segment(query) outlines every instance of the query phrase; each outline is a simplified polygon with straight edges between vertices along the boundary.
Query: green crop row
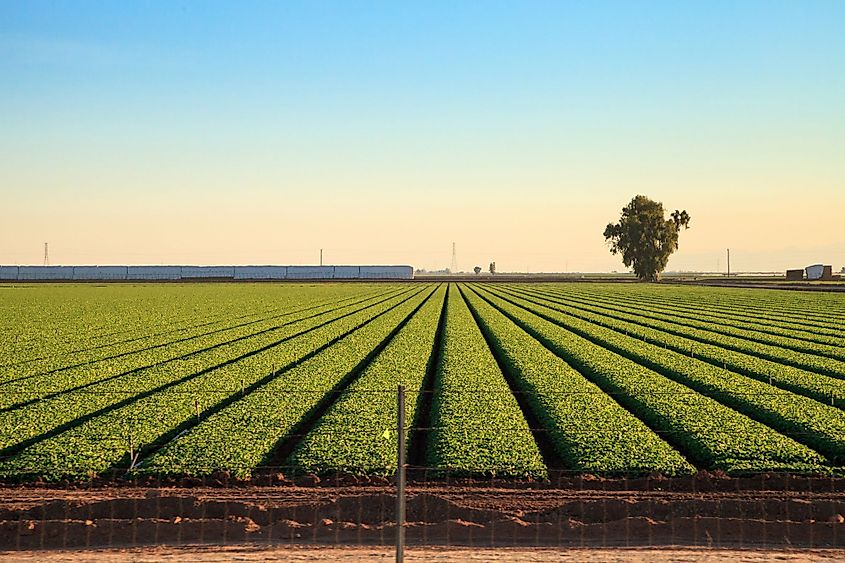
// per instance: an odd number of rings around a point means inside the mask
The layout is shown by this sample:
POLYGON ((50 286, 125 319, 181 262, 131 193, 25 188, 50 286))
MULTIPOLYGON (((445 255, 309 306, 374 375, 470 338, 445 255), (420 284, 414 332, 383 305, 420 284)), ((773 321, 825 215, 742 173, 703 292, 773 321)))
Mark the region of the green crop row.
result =
MULTIPOLYGON (((317 422, 315 426, 298 445, 288 461, 290 465, 318 473, 342 472, 387 475, 396 470, 396 389, 400 384, 406 387, 405 414, 406 426, 410 426, 417 417, 423 383, 431 362, 435 337, 443 308, 446 286, 442 286, 349 387, 317 422)), ((407 445, 417 437, 410 435, 407 445)))
POLYGON ((835 463, 845 463, 845 417, 840 410, 803 396, 784 391, 752 378, 735 373, 702 361, 628 336, 610 328, 602 327, 555 310, 517 297, 501 295, 497 293, 500 297, 588 339, 592 342, 622 355, 672 378, 689 387, 784 433, 824 454, 835 463))
POLYGON ((466 290, 465 295, 470 306, 503 364, 516 381, 519 392, 523 393, 536 417, 544 428, 556 452, 567 468, 594 473, 617 474, 639 474, 653 472, 674 475, 693 472, 694 468, 675 450, 637 418, 623 408, 608 395, 497 310, 472 292, 466 290))
MULTIPOLYGON (((248 356, 232 362, 233 354, 222 352, 215 365, 196 372, 191 370, 174 379, 172 374, 164 374, 160 380, 148 374, 144 377, 145 393, 124 398, 126 394, 92 394, 64 404, 65 409, 86 409, 87 414, 83 416, 76 410, 70 428, 39 440, 0 465, 0 474, 11 475, 37 471, 46 477, 81 476, 90 472, 99 473, 126 462, 129 449, 143 451, 165 439, 172 433, 191 426, 229 401, 240 398, 241 388, 247 393, 240 401, 248 401, 253 388, 268 379, 285 377, 285 372, 318 350, 397 307, 407 307, 409 300, 419 299, 422 289, 416 288, 411 296, 404 294, 344 315, 318 320, 307 320, 303 326, 292 326, 287 337, 270 342, 262 349, 251 349, 248 356), (98 410, 91 411, 100 404, 89 404, 101 400, 109 402, 98 410)), ((52 425, 62 413, 47 411, 42 418, 29 420, 31 424, 52 425)), ((27 419, 22 418, 18 433, 33 434, 26 426, 27 419)))
MULTIPOLYGON (((369 315, 368 307, 376 306, 390 297, 372 303, 350 306, 314 317, 306 315, 301 319, 293 321, 277 330, 234 342, 177 362, 165 362, 147 369, 40 400, 21 408, 0 412, 0 450, 7 450, 83 417, 90 416, 98 411, 153 391, 162 386, 171 384, 226 364, 232 360, 269 347, 277 346, 299 334, 346 315, 353 316, 359 311, 364 311, 358 315, 369 315)), ((228 391, 234 391, 238 386, 233 386, 228 391)))
POLYGON ((117 385, 125 389, 133 389, 126 382, 138 377, 143 381, 149 370, 167 369, 171 367, 181 370, 188 366, 195 358, 207 364, 227 355, 239 355, 230 351, 259 347, 265 342, 277 339, 279 334, 293 323, 353 309, 386 297, 378 296, 373 298, 325 306, 296 308, 278 317, 257 323, 226 330, 138 353, 37 376, 32 376, 2 384, 3 393, 0 397, 0 411, 58 394, 71 396, 74 391, 90 393, 117 385))
POLYGON ((156 334, 133 338, 125 338, 103 344, 83 343, 73 340, 51 345, 49 356, 22 361, 23 354, 16 354, 18 361, 15 365, 6 366, 0 369, 0 380, 6 381, 48 374, 58 371, 69 369, 82 364, 93 365, 102 361, 146 352, 187 340, 216 333, 215 332, 259 322, 265 317, 254 312, 208 322, 194 323, 189 326, 160 331, 156 334))
POLYGON ((244 476, 266 463, 297 466, 301 471, 388 474, 395 470, 395 389, 400 380, 407 388, 406 413, 411 458, 454 475, 542 476, 556 467, 606 475, 685 474, 697 467, 732 471, 838 471, 845 461, 845 297, 841 294, 650 284, 463 284, 446 287, 391 282, 354 284, 5 284, 0 293, 0 479, 82 477, 95 473, 202 474, 229 468, 244 476))
MULTIPOLYGON (((650 298, 672 304, 694 304, 714 308, 718 310, 747 315, 754 319, 794 323, 809 331, 829 331, 836 335, 842 335, 843 323, 841 299, 824 299, 824 294, 814 293, 810 301, 796 300, 797 292, 785 292, 781 290, 737 289, 670 286, 629 286, 623 289, 606 284, 577 290, 599 297, 604 294, 629 296, 634 299, 650 298), (840 312, 839 318, 836 315, 837 308, 840 312)), ((560 290, 559 284, 552 286, 545 285, 545 289, 560 290)), ((566 291, 577 291, 574 287, 566 291)))
POLYGON ((258 313, 271 308, 265 292, 245 287, 231 292, 227 300, 214 299, 219 295, 219 289, 208 285, 199 285, 189 288, 169 284, 161 286, 94 286, 86 284, 30 285, 3 294, 11 297, 0 302, 0 330, 4 335, 0 358, 1 366, 51 358, 60 359, 88 349, 134 341, 174 331, 227 320, 245 313, 258 313), (209 310, 208 303, 214 303, 214 310, 209 310))
MULTIPOLYGON (((738 327, 767 332, 777 335, 837 346, 841 345, 845 336, 845 331, 821 328, 817 325, 799 323, 785 320, 780 316, 745 312, 736 305, 732 307, 717 307, 696 302, 689 298, 660 299, 649 293, 641 291, 621 293, 608 290, 598 293, 593 290, 565 292, 575 296, 579 295, 627 304, 648 305, 648 309, 671 314, 682 314, 686 317, 708 320, 722 324, 734 325, 738 327)), ((560 291, 550 288, 544 291, 561 295, 560 291)))
POLYGON ((546 468, 528 425, 510 388, 464 300, 457 288, 452 285, 447 298, 445 322, 431 408, 431 429, 426 456, 427 465, 460 475, 544 476, 546 468))
POLYGON ((803 330, 814 331, 820 328, 824 331, 831 331, 841 335, 843 327, 841 320, 845 310, 840 296, 816 292, 811 294, 754 288, 727 288, 674 284, 610 284, 606 283, 569 285, 557 283, 543 284, 532 284, 532 287, 543 291, 590 295, 594 297, 609 296, 629 298, 636 302, 641 300, 670 305, 697 305, 715 311, 743 315, 752 320, 763 320, 792 323, 803 330), (802 296, 809 296, 807 300, 797 299, 802 296))
POLYGON ((25 385, 42 389, 54 386, 40 382, 39 378, 59 377, 72 382, 76 370, 107 372, 111 366, 142 366, 151 357, 157 360, 164 348, 189 348, 200 340, 206 340, 224 337, 231 331, 254 328, 256 333, 266 326, 273 326, 273 322, 312 307, 362 298, 364 295, 331 300, 326 303, 315 302, 313 296, 303 295, 299 292, 293 292, 289 297, 276 303, 272 309, 235 315, 211 322, 197 323, 191 326, 165 331, 141 338, 127 339, 105 345, 95 346, 77 351, 68 348, 79 344, 74 342, 51 349, 52 355, 36 361, 22 362, 0 369, 0 382, 11 383, 21 381, 25 385))
MULTIPOLYGON (((56 300, 56 289, 51 285, 38 285, 22 293, 41 297, 40 307, 51 312, 54 328, 38 327, 32 339, 25 338, 26 330, 10 329, 8 337, 0 339, 0 385, 17 380, 22 381, 55 372, 86 365, 96 367, 97 362, 111 359, 130 358, 134 354, 165 347, 174 343, 270 316, 291 308, 297 303, 315 303, 314 294, 303 290, 293 291, 279 299, 269 300, 267 294, 256 290, 232 292, 232 299, 220 299, 220 290, 216 299, 210 299, 204 303, 196 301, 192 295, 179 295, 179 300, 167 301, 173 294, 160 287, 150 286, 141 289, 131 286, 121 286, 117 292, 111 285, 92 295, 88 295, 91 289, 88 285, 75 287, 70 295, 87 295, 86 307, 65 309, 67 303, 56 300), (108 322, 115 330, 98 330, 96 324, 108 322), (131 327, 128 331, 123 327, 127 322, 131 327)), ((35 313, 28 305, 17 307, 23 316, 22 322, 35 313)), ((16 291, 3 294, 12 296, 12 303, 18 301, 20 294, 16 291)), ((199 287, 198 296, 209 297, 208 289, 199 287)), ((338 298, 354 296, 352 292, 337 293, 338 298)))
POLYGON ((810 471, 823 466, 824 460, 819 454, 764 425, 647 368, 597 345, 534 314, 510 303, 483 289, 479 289, 480 293, 506 315, 584 374, 592 378, 605 392, 612 393, 620 403, 660 433, 699 467, 735 472, 777 470, 810 471))
MULTIPOLYGON (((217 411, 149 457, 139 470, 146 473, 167 473, 205 475, 219 469, 233 471, 236 475, 247 476, 256 468, 271 462, 279 442, 298 433, 302 424, 322 405, 331 399, 340 386, 371 360, 375 350, 388 342, 391 336, 433 293, 432 287, 425 287, 351 332, 336 335, 334 343, 288 369, 247 395, 217 411)), ((287 345, 275 356, 291 356, 287 345)))
MULTIPOLYGON (((674 324, 698 329, 782 348, 806 354, 823 356, 841 361, 845 358, 845 351, 841 338, 834 346, 830 343, 822 343, 770 333, 760 329, 736 321, 714 320, 695 318, 672 309, 665 310, 639 302, 632 304, 627 301, 604 297, 596 298, 577 294, 570 298, 597 306, 607 306, 620 311, 636 314, 644 318, 670 322, 674 324)), ((845 364, 842 368, 845 374, 845 364)))
POLYGON ((80 362, 80 355, 115 352, 120 353, 174 335, 216 325, 235 324, 236 319, 267 316, 294 303, 321 304, 399 288, 399 284, 368 284, 356 287, 345 284, 328 284, 318 287, 302 284, 246 284, 145 284, 141 285, 117 284, 98 287, 88 284, 63 285, 41 284, 4 291, 0 306, 0 370, 25 367, 29 364, 39 364, 51 369, 80 362))
POLYGON ((538 297, 532 298, 526 293, 507 290, 512 294, 571 316, 614 329, 647 342, 656 343, 668 350, 672 350, 759 380, 792 392, 845 409, 845 381, 814 373, 747 354, 671 334, 633 322, 626 321, 538 297))
MULTIPOLYGON (((174 291, 172 286, 155 290, 128 286, 99 288, 90 285, 51 284, 24 286, 4 291, 5 298, 0 302, 0 331, 8 350, 22 353, 45 344, 73 340, 84 343, 100 340, 111 340, 119 335, 137 335, 138 327, 154 327, 158 329, 183 324, 195 324, 197 320, 196 308, 209 296, 201 291, 194 293, 174 291), (152 295, 172 300, 174 305, 169 311, 148 306, 152 295)), ((233 312, 227 309, 220 319, 233 312)), ((0 364, 6 364, 9 358, 4 357, 0 364)), ((232 301, 241 304, 237 298, 232 301)))
POLYGON ((568 297, 557 297, 545 295, 544 299, 580 308, 586 311, 603 315, 612 318, 633 322, 671 334, 686 337, 707 344, 713 344, 725 349, 746 353, 780 363, 823 374, 845 379, 845 363, 831 358, 810 355, 779 347, 707 330, 694 328, 670 321, 662 320, 631 308, 614 307, 604 304, 593 304, 568 297))

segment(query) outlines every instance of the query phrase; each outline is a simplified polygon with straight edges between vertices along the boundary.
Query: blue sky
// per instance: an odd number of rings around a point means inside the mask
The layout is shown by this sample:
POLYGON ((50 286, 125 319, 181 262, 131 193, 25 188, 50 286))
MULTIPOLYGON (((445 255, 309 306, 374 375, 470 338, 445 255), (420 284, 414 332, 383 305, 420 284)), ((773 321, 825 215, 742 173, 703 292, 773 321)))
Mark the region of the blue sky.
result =
POLYGON ((628 199, 640 192, 690 212, 694 220, 669 268, 713 269, 728 245, 746 269, 779 269, 808 261, 845 262, 841 212, 845 198, 845 2, 259 2, 8 2, 0 4, 0 174, 6 216, 0 227, 0 263, 38 262, 41 243, 48 239, 58 262, 312 263, 320 246, 334 262, 403 262, 425 267, 447 266, 454 239, 463 269, 495 259, 501 270, 608 270, 622 267, 605 249, 600 233, 628 199))

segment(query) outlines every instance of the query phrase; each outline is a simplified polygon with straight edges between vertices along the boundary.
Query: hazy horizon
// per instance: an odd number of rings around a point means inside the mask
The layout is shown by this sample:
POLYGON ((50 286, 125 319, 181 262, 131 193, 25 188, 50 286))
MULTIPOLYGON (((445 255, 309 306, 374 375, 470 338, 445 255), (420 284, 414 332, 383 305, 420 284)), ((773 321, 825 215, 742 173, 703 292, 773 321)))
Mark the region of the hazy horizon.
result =
POLYGON ((608 253, 601 233, 634 195, 645 194, 693 217, 666 269, 676 271, 723 271, 729 246, 732 271, 777 271, 822 262, 839 270, 845 263, 845 3, 837 1, 773 2, 575 2, 375 4, 294 2, 276 3, 59 3, 34 1, 0 3, 0 191, 0 264, 41 264, 45 240, 53 264, 316 264, 322 247, 326 264, 406 264, 430 270, 449 267, 453 241, 461 271, 496 261, 499 271, 625 272, 621 259, 608 253))

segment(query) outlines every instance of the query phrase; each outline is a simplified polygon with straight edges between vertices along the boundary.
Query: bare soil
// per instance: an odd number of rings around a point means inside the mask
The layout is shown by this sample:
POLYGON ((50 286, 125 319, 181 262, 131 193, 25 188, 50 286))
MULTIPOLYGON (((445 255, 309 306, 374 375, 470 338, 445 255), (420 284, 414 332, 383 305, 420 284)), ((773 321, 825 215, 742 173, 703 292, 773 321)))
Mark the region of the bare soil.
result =
MULTIPOLYGON (((579 548, 674 546, 741 549, 845 548, 845 492, 832 481, 812 487, 788 486, 741 488, 731 479, 734 490, 728 485, 669 491, 653 486, 638 488, 616 482, 562 488, 447 485, 411 485, 408 490, 406 535, 408 546, 532 547, 579 548)), ((223 545, 286 546, 392 546, 395 535, 395 489, 389 484, 322 486, 161 487, 157 488, 125 486, 82 488, 13 487, 0 489, 0 550, 22 551, 114 547, 223 545)))
MULTIPOLYGON (((550 561, 569 563, 678 563, 711 562, 765 563, 774 561, 785 563, 842 561, 845 557, 845 551, 814 549, 756 550, 689 548, 485 548, 426 547, 407 549, 404 559, 409 562, 436 561, 445 563, 503 561, 520 563, 550 561)), ((44 560, 61 563, 77 563, 85 561, 131 562, 135 563, 180 562, 186 561, 215 563, 232 561, 251 562, 274 560, 296 562, 387 562, 394 561, 394 550, 379 547, 297 546, 242 546, 187 546, 181 547, 161 546, 142 548, 88 550, 0 552, 0 561, 36 562, 44 560)))

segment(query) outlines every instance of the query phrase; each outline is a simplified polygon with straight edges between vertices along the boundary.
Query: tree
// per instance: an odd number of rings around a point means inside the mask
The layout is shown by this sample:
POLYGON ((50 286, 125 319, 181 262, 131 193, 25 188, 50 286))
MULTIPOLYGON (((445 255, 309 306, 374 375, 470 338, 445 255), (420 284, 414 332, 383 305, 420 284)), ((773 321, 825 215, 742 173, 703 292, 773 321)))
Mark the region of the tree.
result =
POLYGON ((473 270, 476 275, 479 275, 482 270, 483 269, 479 266, 475 266, 473 270))
POLYGON ((654 201, 645 196, 637 195, 622 211, 619 223, 609 223, 604 231, 605 240, 610 242, 610 250, 613 255, 621 254, 625 267, 631 267, 638 278, 645 281, 657 281, 667 264, 669 257, 678 247, 678 240, 681 227, 685 229, 689 228, 690 217, 686 210, 680 211, 676 210, 670 214, 670 219, 665 218, 663 204, 654 201))
POLYGON ((489 266, 489 270, 490 274, 495 274, 496 272, 496 266, 495 262, 491 262, 489 266))

